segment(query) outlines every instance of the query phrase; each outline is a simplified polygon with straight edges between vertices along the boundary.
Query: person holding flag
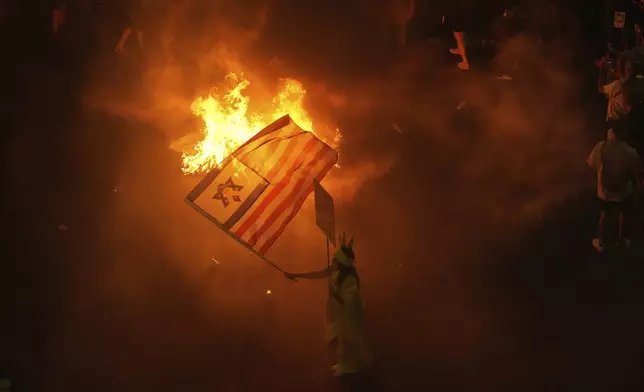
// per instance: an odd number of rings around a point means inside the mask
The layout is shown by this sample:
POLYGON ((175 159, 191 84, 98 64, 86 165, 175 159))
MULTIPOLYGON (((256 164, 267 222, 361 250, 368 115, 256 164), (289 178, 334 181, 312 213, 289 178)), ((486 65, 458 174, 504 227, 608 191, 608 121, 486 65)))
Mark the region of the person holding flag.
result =
POLYGON ((627 235, 626 224, 632 212, 632 204, 634 196, 634 184, 639 188, 642 188, 641 173, 641 160, 635 149, 628 145, 623 139, 626 129, 625 121, 612 121, 612 127, 608 130, 606 140, 597 143, 587 160, 587 165, 597 173, 597 195, 600 207, 600 215, 598 223, 598 236, 592 240, 593 247, 599 252, 603 252, 605 248, 604 226, 609 213, 619 212, 617 239, 617 245, 626 248, 630 245, 630 240, 627 235))
POLYGON ((372 354, 368 351, 364 336, 364 320, 365 308, 363 298, 361 293, 359 276, 355 267, 355 255, 353 249, 354 238, 347 243, 345 233, 340 238, 340 246, 333 256, 332 264, 323 270, 305 273, 283 273, 289 279, 318 279, 329 278, 329 296, 327 302, 327 320, 326 343, 336 346, 337 364, 332 367, 335 376, 341 376, 358 373, 367 370, 370 366, 373 359, 372 354))
POLYGON ((338 160, 337 151, 318 139, 313 132, 303 130, 287 114, 266 127, 237 149, 209 172, 186 197, 185 202, 244 247, 290 278, 313 278, 329 276, 333 298, 329 305, 330 323, 326 341, 337 343, 339 363, 333 368, 337 376, 358 372, 366 368, 371 361, 371 356, 366 350, 363 335, 363 323, 364 307, 360 290, 359 279, 354 266, 353 238, 348 244, 344 235, 341 239, 342 245, 334 257, 333 265, 315 274, 289 274, 267 258, 266 253, 283 233, 314 189, 316 183, 320 183, 338 160))
POLYGON ((321 181, 338 160, 337 152, 317 138, 314 133, 302 129, 286 115, 265 128, 241 146, 208 173, 186 198, 188 204, 243 246, 282 272, 278 266, 268 260, 265 255, 285 230, 313 190, 315 181, 321 181))

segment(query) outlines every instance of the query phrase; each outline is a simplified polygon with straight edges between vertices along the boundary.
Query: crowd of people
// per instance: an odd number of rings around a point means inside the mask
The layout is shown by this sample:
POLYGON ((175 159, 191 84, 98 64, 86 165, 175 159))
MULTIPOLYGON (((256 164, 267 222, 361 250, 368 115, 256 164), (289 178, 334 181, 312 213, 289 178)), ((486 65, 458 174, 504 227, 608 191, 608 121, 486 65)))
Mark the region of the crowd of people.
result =
MULTIPOLYGON (((587 11, 586 22, 595 32, 588 37, 594 44, 598 58, 599 78, 597 90, 607 98, 608 105, 606 116, 606 137, 593 148, 587 163, 597 174, 597 194, 600 212, 597 237, 591 243, 597 251, 603 252, 609 243, 621 248, 628 247, 635 222, 644 222, 644 215, 640 217, 640 198, 638 190, 644 189, 644 170, 640 158, 644 152, 644 35, 644 0, 601 0, 583 4, 587 11), (617 237, 605 236, 604 226, 614 211, 618 217, 617 237)), ((540 40, 547 40, 549 35, 556 34, 555 30, 565 28, 568 23, 561 15, 561 8, 550 2, 544 2, 535 7, 528 2, 510 1, 486 2, 485 11, 472 2, 455 1, 439 5, 442 26, 453 33, 454 46, 449 52, 459 57, 458 68, 468 70, 472 67, 468 53, 470 47, 484 41, 492 42, 506 39, 520 32, 529 34, 540 40)), ((408 25, 426 17, 415 0, 398 0, 393 17, 395 27, 395 41, 400 46, 406 45, 410 31, 408 25)), ((433 12, 431 23, 436 23, 437 12, 433 12)))
POLYGON ((597 90, 607 98, 606 126, 607 132, 606 139, 596 144, 588 159, 588 166, 597 173, 597 196, 599 200, 600 212, 597 237, 593 239, 592 244, 597 251, 603 252, 609 243, 604 227, 609 216, 613 213, 618 214, 617 235, 610 243, 620 248, 627 248, 630 244, 629 230, 633 228, 633 222, 642 222, 640 214, 641 197, 636 190, 642 190, 644 185, 643 166, 640 158, 644 150, 644 139, 641 134, 644 123, 644 80, 642 74, 644 63, 644 52, 642 30, 644 19, 644 4, 638 0, 608 2, 605 11, 607 16, 613 17, 604 24, 604 38, 607 45, 605 55, 597 62, 600 72, 597 90))

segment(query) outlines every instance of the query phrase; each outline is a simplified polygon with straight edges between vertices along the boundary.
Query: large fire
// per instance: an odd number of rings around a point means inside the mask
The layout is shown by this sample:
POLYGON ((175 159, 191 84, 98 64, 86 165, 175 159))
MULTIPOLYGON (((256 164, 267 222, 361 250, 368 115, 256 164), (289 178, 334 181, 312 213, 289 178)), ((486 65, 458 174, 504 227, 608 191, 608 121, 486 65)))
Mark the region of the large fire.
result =
POLYGON ((219 96, 216 91, 205 97, 198 98, 191 104, 193 113, 203 119, 204 124, 203 133, 203 139, 195 145, 193 151, 183 154, 183 173, 188 174, 195 174, 207 172, 221 162, 237 148, 273 121, 289 113, 294 122, 305 130, 314 132, 313 122, 303 107, 303 101, 306 91, 298 80, 290 79, 284 79, 282 88, 274 98, 272 103, 273 109, 271 115, 265 115, 249 112, 249 97, 244 95, 244 91, 251 83, 242 76, 231 73, 225 78, 233 87, 224 94, 219 96))

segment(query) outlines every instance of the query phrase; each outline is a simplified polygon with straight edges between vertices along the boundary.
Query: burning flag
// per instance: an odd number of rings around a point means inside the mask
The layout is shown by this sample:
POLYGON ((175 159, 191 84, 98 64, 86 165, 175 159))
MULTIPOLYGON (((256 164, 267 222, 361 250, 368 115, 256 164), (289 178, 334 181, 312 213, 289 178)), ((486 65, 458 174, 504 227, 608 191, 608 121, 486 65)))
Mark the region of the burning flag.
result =
POLYGON ((259 113, 251 111, 250 98, 244 91, 250 86, 250 82, 242 76, 231 73, 226 76, 227 89, 214 89, 206 96, 197 98, 192 104, 191 108, 194 114, 203 120, 204 127, 201 132, 187 135, 173 142, 172 149, 183 153, 183 172, 187 175, 207 173, 221 162, 242 144, 272 122, 288 114, 294 122, 304 130, 313 132, 316 136, 335 147, 341 136, 337 129, 334 136, 325 138, 314 129, 313 122, 304 107, 304 99, 306 92, 302 83, 294 79, 282 79, 280 89, 272 100, 272 110, 259 113))
POLYGON ((287 115, 269 125, 241 146, 212 170, 193 190, 186 199, 191 206, 241 243, 263 257, 283 232, 288 224, 295 216, 313 189, 314 180, 321 181, 338 160, 337 152, 321 141, 311 132, 304 131, 287 115))

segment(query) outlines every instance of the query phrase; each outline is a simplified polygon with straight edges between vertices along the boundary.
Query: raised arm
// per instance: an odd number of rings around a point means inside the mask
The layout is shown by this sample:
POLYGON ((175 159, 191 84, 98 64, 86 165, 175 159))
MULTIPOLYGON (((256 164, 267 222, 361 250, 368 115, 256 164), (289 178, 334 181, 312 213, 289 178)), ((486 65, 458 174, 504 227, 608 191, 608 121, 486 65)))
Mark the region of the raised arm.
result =
POLYGON ((322 279, 327 278, 330 274, 331 270, 328 267, 322 270, 303 273, 291 273, 285 272, 284 274, 287 278, 292 279, 297 279, 297 278, 314 280, 317 279, 322 279))

